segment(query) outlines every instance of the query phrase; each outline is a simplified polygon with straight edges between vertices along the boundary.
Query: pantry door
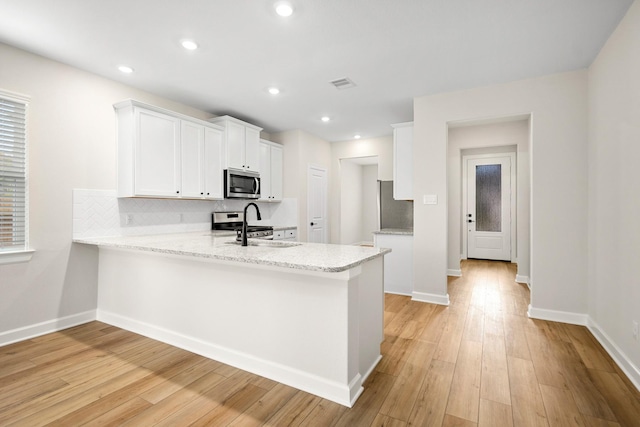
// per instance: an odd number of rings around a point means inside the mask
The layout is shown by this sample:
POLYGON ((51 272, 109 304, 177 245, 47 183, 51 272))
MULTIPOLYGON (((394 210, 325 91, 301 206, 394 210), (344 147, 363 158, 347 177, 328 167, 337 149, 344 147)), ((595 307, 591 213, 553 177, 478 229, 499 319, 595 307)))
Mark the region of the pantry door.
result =
POLYGON ((308 172, 308 208, 307 212, 308 234, 307 242, 315 243, 327 243, 327 187, 327 171, 321 168, 309 165, 308 172))
POLYGON ((467 190, 467 209, 464 220, 467 227, 467 258, 511 261, 511 218, 512 214, 511 191, 511 171, 512 167, 511 156, 498 156, 487 158, 471 158, 466 160, 467 190))

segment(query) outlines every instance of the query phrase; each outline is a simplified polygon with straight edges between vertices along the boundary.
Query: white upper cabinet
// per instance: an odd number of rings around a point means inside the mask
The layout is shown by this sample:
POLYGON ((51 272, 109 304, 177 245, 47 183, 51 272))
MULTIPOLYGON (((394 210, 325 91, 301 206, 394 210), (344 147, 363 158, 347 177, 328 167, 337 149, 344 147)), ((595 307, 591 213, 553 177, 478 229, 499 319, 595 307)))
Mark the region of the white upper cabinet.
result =
POLYGON ((413 200, 413 122, 406 122, 408 123, 393 124, 393 139, 394 143, 393 174, 394 181, 393 188, 394 199, 399 200, 413 200))
POLYGON ((134 184, 136 195, 151 196, 178 197, 181 191, 180 174, 180 120, 170 116, 152 111, 136 109, 134 114, 135 144, 134 184))
POLYGON ((223 132, 221 128, 210 123, 135 101, 129 100, 115 105, 117 121, 118 149, 118 197, 205 198, 222 198, 223 132))
POLYGON ((181 128, 181 153, 182 187, 181 192, 183 197, 199 197, 203 194, 203 171, 204 163, 203 159, 204 147, 204 127, 190 122, 183 121, 181 128))
POLYGON ((225 167, 244 170, 259 171, 259 135, 262 128, 250 124, 234 118, 230 116, 223 116, 210 119, 211 122, 224 127, 224 139, 226 154, 226 160, 225 167))
POLYGON ((206 166, 204 169, 204 197, 214 199, 223 199, 224 195, 223 188, 224 153, 223 130, 205 127, 204 160, 206 166))
POLYGON ((283 164, 283 149, 282 145, 265 140, 260 140, 259 145, 259 156, 261 187, 261 196, 259 200, 273 202, 282 200, 283 164))

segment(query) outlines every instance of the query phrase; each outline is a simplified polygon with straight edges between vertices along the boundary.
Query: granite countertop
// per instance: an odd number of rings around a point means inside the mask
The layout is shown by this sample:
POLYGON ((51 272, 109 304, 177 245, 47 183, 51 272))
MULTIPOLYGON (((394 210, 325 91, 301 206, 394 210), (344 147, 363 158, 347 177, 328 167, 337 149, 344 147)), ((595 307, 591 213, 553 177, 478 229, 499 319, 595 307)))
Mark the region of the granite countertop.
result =
MULTIPOLYGON (((236 240, 229 232, 201 231, 195 232, 154 235, 84 238, 74 239, 74 242, 99 246, 196 257, 281 267, 303 270, 326 272, 340 272, 350 269, 370 260, 388 253, 391 249, 342 245, 293 242, 274 243, 282 247, 256 246, 243 247, 232 243, 236 240)), ((249 239, 250 243, 263 243, 268 242, 260 239, 249 239)))
POLYGON ((386 228, 378 231, 374 231, 373 234, 380 234, 399 235, 413 235, 413 229, 402 229, 390 228, 386 228))

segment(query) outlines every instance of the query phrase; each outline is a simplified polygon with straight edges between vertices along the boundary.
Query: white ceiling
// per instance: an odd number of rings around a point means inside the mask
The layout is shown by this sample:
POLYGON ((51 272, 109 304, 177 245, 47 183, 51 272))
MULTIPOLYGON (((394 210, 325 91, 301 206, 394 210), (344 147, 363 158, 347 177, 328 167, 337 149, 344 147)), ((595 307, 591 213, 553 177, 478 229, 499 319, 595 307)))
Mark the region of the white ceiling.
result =
POLYGON ((413 97, 516 80, 588 67, 633 0, 291 0, 296 12, 287 20, 273 13, 273 0, 0 0, 0 41, 184 103, 218 115, 228 114, 264 127, 268 133, 300 128, 329 141, 350 140, 356 133, 365 138, 391 134, 390 124, 413 120, 413 97), (328 82, 346 76, 358 86, 338 91, 328 82), (201 48, 191 53, 179 45, 184 37, 197 41, 201 48), (123 63, 136 69, 132 75, 122 75, 116 68, 123 63), (265 90, 275 84, 283 91, 275 98, 265 90), (323 114, 333 118, 328 124, 319 120, 323 114))

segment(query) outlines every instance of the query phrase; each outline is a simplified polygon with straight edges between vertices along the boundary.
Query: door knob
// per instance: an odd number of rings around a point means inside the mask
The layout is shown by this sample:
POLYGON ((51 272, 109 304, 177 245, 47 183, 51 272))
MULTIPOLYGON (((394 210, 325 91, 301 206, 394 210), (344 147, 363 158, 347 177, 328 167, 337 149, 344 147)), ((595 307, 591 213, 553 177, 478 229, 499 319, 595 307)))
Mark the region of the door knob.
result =
POLYGON ((470 219, 469 218, 468 223, 472 223, 476 221, 470 219))
POLYGON ((311 227, 312 226, 316 224, 313 222, 310 223, 311 227))

